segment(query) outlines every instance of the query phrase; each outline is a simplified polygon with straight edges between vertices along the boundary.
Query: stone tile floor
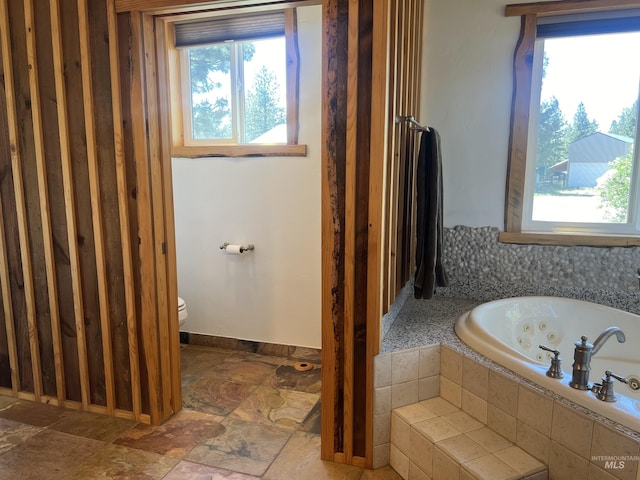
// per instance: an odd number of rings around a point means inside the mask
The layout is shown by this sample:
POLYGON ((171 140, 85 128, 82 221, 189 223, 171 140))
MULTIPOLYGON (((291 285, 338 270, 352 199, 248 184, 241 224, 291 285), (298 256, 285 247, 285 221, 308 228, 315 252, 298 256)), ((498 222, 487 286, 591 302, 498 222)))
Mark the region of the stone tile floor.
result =
POLYGON ((328 479, 363 480, 400 480, 399 476, 389 467, 373 471, 320 461, 320 366, 305 373, 294 369, 295 360, 207 347, 183 346, 181 351, 183 396, 183 409, 160 427, 101 415, 64 409, 0 396, 0 476, 1 480, 58 479, 91 480, 95 479, 234 480, 264 479, 273 480, 319 480, 328 479))

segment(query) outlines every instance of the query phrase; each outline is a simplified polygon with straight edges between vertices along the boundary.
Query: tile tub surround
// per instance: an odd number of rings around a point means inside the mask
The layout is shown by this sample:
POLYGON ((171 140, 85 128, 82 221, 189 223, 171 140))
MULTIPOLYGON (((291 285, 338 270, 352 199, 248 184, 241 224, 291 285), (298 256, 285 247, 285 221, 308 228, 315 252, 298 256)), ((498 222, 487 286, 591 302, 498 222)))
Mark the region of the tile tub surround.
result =
POLYGON ((495 480, 519 479, 536 480, 547 480, 547 469, 545 465, 452 404, 439 396, 415 404, 395 409, 392 414, 391 439, 391 466, 406 480, 425 478, 453 480, 461 478, 495 480))
POLYGON ((391 416, 391 411, 396 408, 412 404, 422 400, 438 396, 440 385, 440 345, 432 345, 419 348, 415 348, 376 356, 374 360, 374 444, 373 467, 377 468, 389 464, 391 416))
MULTIPOLYGON (((460 408, 536 458, 549 466, 551 478, 565 479, 577 472, 585 479, 640 479, 636 461, 627 461, 624 468, 613 469, 611 463, 605 471, 607 457, 637 457, 640 453, 640 434, 593 413, 535 385, 476 353, 459 340, 453 330, 453 324, 459 316, 481 302, 435 295, 431 301, 408 299, 401 313, 383 342, 383 352, 375 360, 377 382, 374 395, 375 414, 374 419, 374 462, 379 465, 392 456, 389 449, 385 449, 390 433, 390 413, 382 408, 391 401, 383 396, 389 395, 394 384, 391 368, 393 354, 398 359, 417 362, 415 351, 440 348, 440 376, 439 395, 460 408), (401 350, 403 344, 411 348, 401 350)), ((400 373, 395 379, 405 380, 395 388, 407 389, 407 377, 400 373)), ((405 365, 404 371, 415 372, 417 367, 405 365)), ((432 364, 430 374, 436 372, 432 364)))
POLYGON ((612 478, 637 480, 640 453, 640 434, 628 431, 592 413, 557 396, 552 395, 533 384, 517 378, 513 373, 497 371, 486 364, 443 345, 441 349, 441 396, 522 449, 549 467, 550 479, 581 478, 612 478), (624 466, 607 464, 609 457, 625 458, 624 466))

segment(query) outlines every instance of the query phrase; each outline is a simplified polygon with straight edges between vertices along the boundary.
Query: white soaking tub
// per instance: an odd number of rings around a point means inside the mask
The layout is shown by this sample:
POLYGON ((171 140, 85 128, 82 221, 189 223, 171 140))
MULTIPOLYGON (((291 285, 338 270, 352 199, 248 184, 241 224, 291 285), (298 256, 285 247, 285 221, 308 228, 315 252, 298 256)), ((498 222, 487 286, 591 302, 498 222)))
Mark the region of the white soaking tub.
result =
POLYGON ((599 414, 640 433, 640 345, 640 316, 589 302, 557 297, 517 297, 485 303, 460 317, 455 325, 455 333, 467 345, 489 359, 511 370, 525 378, 599 414), (618 343, 616 336, 611 336, 591 360, 590 383, 600 383, 606 369, 627 379, 630 384, 615 381, 616 402, 611 403, 598 400, 591 390, 578 390, 570 387, 575 342, 579 342, 582 335, 588 336, 588 342, 593 343, 601 332, 609 326, 619 327, 626 335, 626 343, 618 343), (559 351, 564 378, 554 379, 546 375, 553 354, 539 348, 540 343, 559 351))

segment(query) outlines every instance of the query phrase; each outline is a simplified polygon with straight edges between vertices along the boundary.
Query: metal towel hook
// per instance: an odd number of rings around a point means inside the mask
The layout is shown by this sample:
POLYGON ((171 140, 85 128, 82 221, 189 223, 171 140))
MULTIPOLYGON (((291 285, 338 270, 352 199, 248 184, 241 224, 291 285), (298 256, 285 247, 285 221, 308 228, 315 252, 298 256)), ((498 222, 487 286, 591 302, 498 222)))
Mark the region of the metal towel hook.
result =
POLYGON ((395 119, 395 123, 398 124, 403 122, 407 122, 413 125, 412 130, 416 130, 421 131, 428 132, 430 131, 429 127, 421 125, 415 118, 413 115, 404 116, 398 115, 395 119))

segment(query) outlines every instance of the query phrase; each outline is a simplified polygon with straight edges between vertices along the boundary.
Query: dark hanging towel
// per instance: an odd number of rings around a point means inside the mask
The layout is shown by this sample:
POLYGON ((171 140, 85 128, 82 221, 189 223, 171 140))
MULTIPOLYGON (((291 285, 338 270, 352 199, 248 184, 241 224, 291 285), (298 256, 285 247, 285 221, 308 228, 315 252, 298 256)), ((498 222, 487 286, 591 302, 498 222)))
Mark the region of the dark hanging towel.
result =
POLYGON ((422 133, 417 165, 417 218, 416 267, 414 290, 415 298, 431 298, 437 286, 448 286, 448 278, 442 263, 443 233, 443 192, 442 165, 440 147, 440 137, 437 131, 431 127, 422 133))

